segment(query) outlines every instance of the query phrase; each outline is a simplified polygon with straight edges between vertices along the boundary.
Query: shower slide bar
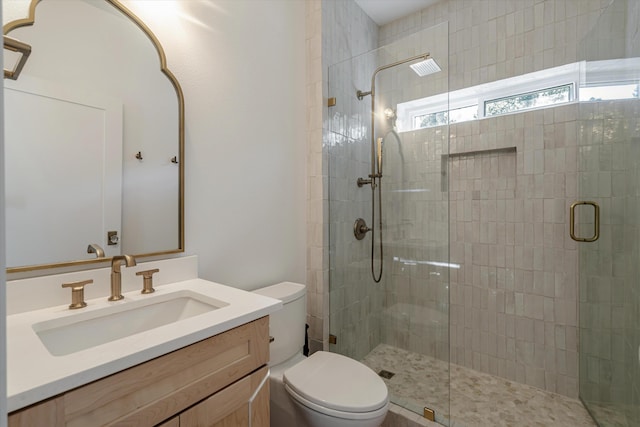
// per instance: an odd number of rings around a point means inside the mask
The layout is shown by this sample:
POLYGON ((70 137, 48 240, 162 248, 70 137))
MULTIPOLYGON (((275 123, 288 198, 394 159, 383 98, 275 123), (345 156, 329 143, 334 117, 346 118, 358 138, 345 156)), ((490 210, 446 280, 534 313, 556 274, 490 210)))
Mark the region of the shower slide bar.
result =
POLYGON ((362 100, 367 96, 371 96, 371 172, 367 178, 358 178, 357 183, 358 187, 371 184, 372 194, 372 228, 368 227, 362 218, 358 218, 354 224, 354 235, 360 241, 368 231, 372 231, 371 248, 371 272, 374 282, 379 283, 382 277, 383 267, 382 219, 381 187, 382 175, 382 148, 383 138, 375 138, 375 84, 377 74, 384 70, 415 61, 421 60, 421 62, 411 65, 412 69, 421 77, 434 72, 441 71, 428 52, 378 67, 371 77, 371 89, 365 92, 360 90, 356 92, 357 99, 362 100), (379 269, 376 273, 375 265, 376 229, 379 242, 379 269), (376 225, 376 187, 378 191, 378 222, 376 225))

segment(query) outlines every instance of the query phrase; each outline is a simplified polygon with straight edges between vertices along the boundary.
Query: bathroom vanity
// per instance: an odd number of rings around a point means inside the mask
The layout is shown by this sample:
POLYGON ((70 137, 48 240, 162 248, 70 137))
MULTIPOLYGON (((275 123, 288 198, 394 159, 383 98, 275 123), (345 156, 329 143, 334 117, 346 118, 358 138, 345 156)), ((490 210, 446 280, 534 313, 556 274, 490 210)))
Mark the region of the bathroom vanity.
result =
POLYGON ((37 289, 56 290, 55 304, 69 297, 67 290, 61 288, 59 282, 77 279, 77 275, 91 275, 104 295, 87 300, 87 308, 69 311, 68 304, 23 307, 7 317, 8 354, 7 359, 9 426, 75 426, 114 425, 142 426, 239 425, 269 425, 269 387, 267 363, 269 359, 269 314, 281 307, 281 301, 197 278, 197 264, 195 256, 178 259, 150 262, 123 270, 124 300, 114 302, 108 301, 104 290, 108 290, 108 269, 72 273, 8 282, 8 301, 18 293, 38 294, 37 289), (141 294, 135 270, 158 268, 156 290, 153 294, 141 294))
POLYGON ((157 424, 186 426, 207 425, 249 425, 248 418, 250 413, 253 426, 267 426, 269 418, 269 402, 268 381, 262 381, 267 377, 268 347, 268 316, 254 321, 157 358, 61 394, 9 415, 9 426, 72 426, 109 425, 152 426, 157 424))

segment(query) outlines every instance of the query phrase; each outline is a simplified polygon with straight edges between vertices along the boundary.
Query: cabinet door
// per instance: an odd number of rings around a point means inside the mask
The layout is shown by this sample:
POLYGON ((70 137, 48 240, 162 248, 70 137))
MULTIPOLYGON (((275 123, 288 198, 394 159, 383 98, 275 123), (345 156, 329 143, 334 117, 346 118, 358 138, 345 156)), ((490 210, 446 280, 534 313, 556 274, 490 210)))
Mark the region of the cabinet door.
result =
MULTIPOLYGON (((9 427, 57 427, 116 426, 153 426, 160 422, 173 421, 168 427, 178 426, 177 414, 205 400, 218 391, 225 391, 238 380, 247 379, 248 383, 247 389, 262 390, 252 402, 252 412, 257 417, 253 422, 253 426, 269 425, 258 421, 261 410, 255 409, 265 405, 259 403, 266 392, 266 417, 268 421, 268 383, 263 390, 258 387, 264 376, 259 379, 257 384, 252 383, 250 374, 261 366, 265 366, 269 358, 268 329, 268 316, 259 319, 226 332, 67 392, 54 398, 11 413, 9 419, 9 427)), ((252 391, 245 401, 251 397, 252 391)))
POLYGON ((184 412, 180 416, 180 427, 230 427, 249 426, 250 416, 252 427, 269 427, 269 388, 268 367, 263 367, 252 374, 238 381, 184 412))
POLYGON ((13 413, 8 416, 8 427, 31 427, 38 426, 61 427, 65 425, 64 414, 64 404, 62 396, 61 396, 39 403, 21 411, 13 413))
POLYGON ((268 318, 265 317, 142 364, 64 394, 67 427, 106 426, 151 426, 170 418, 249 374, 268 362, 268 318))

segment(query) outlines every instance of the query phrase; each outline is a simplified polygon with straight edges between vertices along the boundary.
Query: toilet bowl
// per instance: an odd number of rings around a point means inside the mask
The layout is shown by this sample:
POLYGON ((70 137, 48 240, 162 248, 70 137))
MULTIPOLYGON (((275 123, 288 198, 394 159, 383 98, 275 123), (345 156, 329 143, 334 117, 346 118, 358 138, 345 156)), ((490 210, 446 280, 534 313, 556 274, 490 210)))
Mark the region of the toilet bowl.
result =
POLYGON ((306 289, 304 285, 288 282, 278 284, 253 291, 283 301, 283 308, 270 316, 270 334, 274 339, 270 347, 270 359, 271 427, 305 426, 312 427, 377 427, 383 422, 389 407, 388 391, 382 379, 362 363, 338 354, 320 351, 307 358, 302 353, 304 341, 306 310, 306 289))

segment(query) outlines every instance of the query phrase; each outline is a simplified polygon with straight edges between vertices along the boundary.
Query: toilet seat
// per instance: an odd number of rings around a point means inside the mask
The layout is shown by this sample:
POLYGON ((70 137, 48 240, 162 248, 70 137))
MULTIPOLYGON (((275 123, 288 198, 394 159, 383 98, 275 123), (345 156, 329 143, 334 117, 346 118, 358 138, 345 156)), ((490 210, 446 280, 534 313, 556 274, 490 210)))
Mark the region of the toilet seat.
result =
POLYGON ((283 379, 285 387, 292 397, 300 403, 319 412, 335 417, 355 419, 369 418, 375 415, 371 412, 386 411, 388 403, 388 392, 383 380, 369 368, 363 364, 347 357, 334 353, 319 351, 284 372, 283 379))
POLYGON ((368 412, 352 412, 340 411, 322 406, 308 400, 299 395, 287 385, 285 383, 284 388, 292 398, 300 404, 314 411, 331 417, 352 420, 362 420, 373 419, 378 417, 382 417, 388 412, 388 402, 386 403, 380 408, 374 411, 368 412))

